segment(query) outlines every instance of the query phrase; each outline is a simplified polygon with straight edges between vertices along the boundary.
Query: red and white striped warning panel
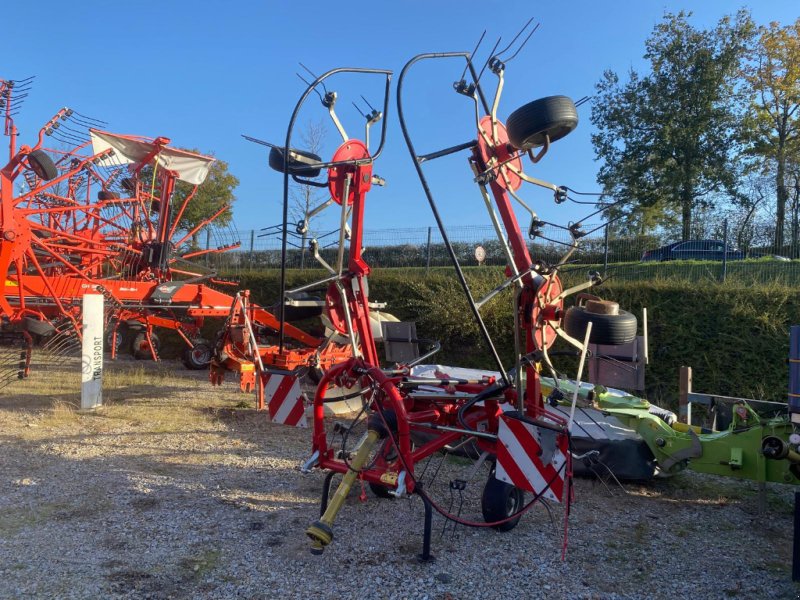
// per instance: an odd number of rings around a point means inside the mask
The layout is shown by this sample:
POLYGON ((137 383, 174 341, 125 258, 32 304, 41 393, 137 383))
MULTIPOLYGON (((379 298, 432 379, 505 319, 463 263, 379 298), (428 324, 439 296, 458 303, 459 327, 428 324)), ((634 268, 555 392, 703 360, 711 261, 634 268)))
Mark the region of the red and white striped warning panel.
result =
POLYGON ((299 427, 307 428, 307 422, 305 414, 304 395, 301 390, 299 379, 291 375, 285 375, 274 373, 267 373, 263 375, 264 397, 267 403, 270 416, 273 422, 299 427))
POLYGON ((557 502, 562 501, 566 471, 565 465, 568 449, 567 436, 525 422, 512 416, 501 414, 499 423, 495 478, 538 495, 550 483, 549 487, 541 496, 557 502))

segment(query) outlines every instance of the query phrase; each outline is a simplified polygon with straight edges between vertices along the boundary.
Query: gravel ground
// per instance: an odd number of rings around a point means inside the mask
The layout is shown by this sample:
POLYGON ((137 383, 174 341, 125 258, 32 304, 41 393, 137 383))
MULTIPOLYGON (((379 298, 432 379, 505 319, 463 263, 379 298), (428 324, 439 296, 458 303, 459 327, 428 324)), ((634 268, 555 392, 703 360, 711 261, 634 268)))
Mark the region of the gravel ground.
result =
POLYGON ((107 407, 87 416, 70 410, 69 378, 58 373, 38 374, 1 392, 0 407, 0 598, 585 598, 798 598, 800 587, 790 580, 793 488, 769 486, 767 514, 759 517, 755 484, 690 473, 651 483, 607 487, 597 482, 578 480, 570 522, 567 559, 561 560, 563 509, 553 506, 553 522, 541 506, 524 516, 518 527, 509 533, 460 527, 442 532, 443 519, 434 517, 433 563, 419 564, 423 514, 421 500, 360 500, 354 492, 335 523, 336 538, 323 556, 312 556, 303 529, 317 517, 323 473, 301 474, 296 468, 309 455, 310 432, 267 423, 265 415, 236 406, 250 397, 239 395, 233 383, 214 389, 205 383, 204 374, 124 363, 111 368, 107 407))

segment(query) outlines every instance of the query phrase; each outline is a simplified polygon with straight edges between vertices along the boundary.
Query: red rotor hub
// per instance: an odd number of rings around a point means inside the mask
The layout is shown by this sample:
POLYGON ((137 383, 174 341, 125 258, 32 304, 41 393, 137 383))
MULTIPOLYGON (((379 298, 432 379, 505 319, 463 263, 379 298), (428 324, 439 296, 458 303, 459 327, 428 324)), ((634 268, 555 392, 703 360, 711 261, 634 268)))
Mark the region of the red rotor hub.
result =
POLYGON ((478 141, 478 147, 481 157, 487 168, 493 167, 496 175, 496 183, 503 189, 517 190, 521 186, 522 180, 516 172, 522 173, 522 162, 519 156, 509 152, 510 143, 504 124, 497 120, 493 128, 491 116, 486 116, 481 119, 478 141), (509 168, 508 165, 512 165, 517 172, 509 168))

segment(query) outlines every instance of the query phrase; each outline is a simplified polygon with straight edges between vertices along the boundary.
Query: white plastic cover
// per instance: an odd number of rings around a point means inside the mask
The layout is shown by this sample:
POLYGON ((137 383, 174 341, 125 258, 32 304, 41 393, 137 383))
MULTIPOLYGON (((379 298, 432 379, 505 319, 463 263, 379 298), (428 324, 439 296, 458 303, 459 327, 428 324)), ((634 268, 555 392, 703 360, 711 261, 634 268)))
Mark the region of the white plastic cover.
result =
MULTIPOLYGON (((115 151, 115 155, 100 162, 104 166, 112 166, 127 163, 137 163, 147 158, 154 150, 154 139, 142 137, 117 134, 91 129, 90 133, 94 155, 111 148, 115 151)), ((196 185, 203 183, 208 175, 210 166, 216 159, 166 146, 149 162, 156 162, 159 168, 164 168, 176 173, 179 180, 196 185)))

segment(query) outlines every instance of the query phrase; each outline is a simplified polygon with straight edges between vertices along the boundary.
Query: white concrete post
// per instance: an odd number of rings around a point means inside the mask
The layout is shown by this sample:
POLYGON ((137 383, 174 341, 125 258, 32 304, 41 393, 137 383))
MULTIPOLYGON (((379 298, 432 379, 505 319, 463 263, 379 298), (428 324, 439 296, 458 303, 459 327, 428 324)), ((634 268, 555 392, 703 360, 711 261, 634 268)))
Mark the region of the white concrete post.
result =
POLYGON ((99 294, 85 294, 83 298, 82 313, 82 374, 81 397, 81 410, 93 409, 102 405, 102 386, 104 339, 103 323, 104 319, 104 297, 99 294))

